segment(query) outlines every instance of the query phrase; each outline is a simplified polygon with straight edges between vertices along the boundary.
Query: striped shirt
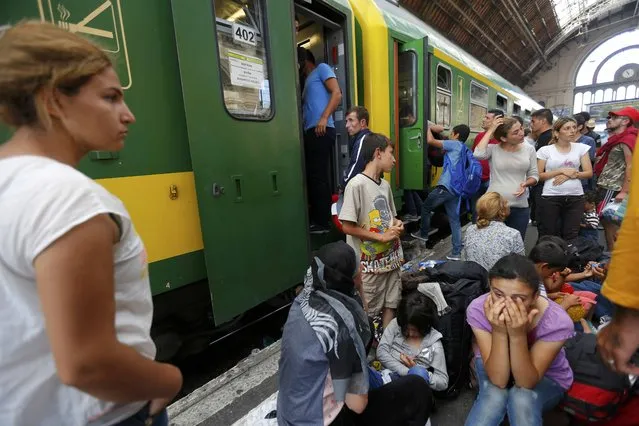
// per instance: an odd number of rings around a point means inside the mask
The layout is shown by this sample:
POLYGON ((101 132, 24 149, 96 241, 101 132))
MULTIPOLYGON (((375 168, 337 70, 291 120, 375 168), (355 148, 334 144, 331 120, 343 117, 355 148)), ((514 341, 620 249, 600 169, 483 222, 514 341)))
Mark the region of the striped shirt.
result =
POLYGON ((581 222, 586 225, 587 228, 596 229, 598 228, 599 224, 599 218, 596 211, 592 211, 588 212, 584 212, 581 222))

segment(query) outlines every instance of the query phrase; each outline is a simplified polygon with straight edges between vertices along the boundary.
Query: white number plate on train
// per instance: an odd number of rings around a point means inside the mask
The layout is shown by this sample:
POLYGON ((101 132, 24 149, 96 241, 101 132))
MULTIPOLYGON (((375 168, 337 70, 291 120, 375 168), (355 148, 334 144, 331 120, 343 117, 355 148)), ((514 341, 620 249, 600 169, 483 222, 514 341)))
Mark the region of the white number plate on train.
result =
POLYGON ((252 45, 256 47, 258 34, 253 28, 239 24, 235 23, 232 25, 233 39, 238 42, 252 45))

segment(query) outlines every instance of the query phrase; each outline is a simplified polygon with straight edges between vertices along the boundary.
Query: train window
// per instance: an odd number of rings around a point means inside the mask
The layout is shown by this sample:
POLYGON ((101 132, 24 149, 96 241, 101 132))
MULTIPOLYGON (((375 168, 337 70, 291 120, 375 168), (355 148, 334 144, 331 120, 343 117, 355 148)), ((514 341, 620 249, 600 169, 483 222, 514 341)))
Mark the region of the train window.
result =
POLYGON ((451 71, 447 68, 441 65, 437 65, 437 88, 442 89, 449 92, 451 91, 451 71))
POLYGON ((436 113, 435 122, 442 125, 447 128, 450 127, 451 113, 452 80, 451 70, 439 64, 437 67, 437 84, 436 107, 436 113))
POLYGON ((508 109, 508 98, 500 94, 497 94, 496 99, 496 105, 498 109, 500 109, 506 113, 507 113, 508 109))
POLYGON ((417 64, 417 56, 414 52, 408 51, 399 54, 398 63, 398 84, 399 88, 398 93, 400 127, 409 127, 414 125, 417 120, 418 108, 418 94, 417 75, 418 71, 417 64))
POLYGON ((266 47, 266 23, 263 4, 262 0, 215 0, 214 5, 221 77, 225 107, 230 115, 239 119, 258 120, 267 120, 272 117, 273 111, 269 74, 268 57, 266 47))
POLYGON ((488 109, 488 89, 471 80, 469 125, 471 129, 481 129, 482 121, 486 114, 488 109))
POLYGON ((521 111, 521 106, 516 103, 515 103, 513 107, 513 115, 520 115, 521 111))

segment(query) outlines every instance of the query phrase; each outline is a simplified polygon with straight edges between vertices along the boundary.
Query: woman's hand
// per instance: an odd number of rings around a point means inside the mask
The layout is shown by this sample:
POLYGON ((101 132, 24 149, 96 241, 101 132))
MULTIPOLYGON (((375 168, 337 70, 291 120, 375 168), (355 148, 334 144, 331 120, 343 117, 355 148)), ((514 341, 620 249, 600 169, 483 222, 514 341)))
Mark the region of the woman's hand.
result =
POLYGON ((408 368, 411 368, 417 365, 414 360, 414 359, 402 353, 400 355, 400 362, 408 368))
POLYGON ((493 302, 491 293, 489 293, 484 304, 484 311, 487 318, 492 327, 492 331, 498 333, 502 333, 506 334, 507 332, 505 321, 504 311, 505 305, 505 299, 501 299, 494 303, 493 302))
POLYGON ((578 176, 579 171, 577 169, 571 168, 563 168, 559 170, 562 174, 570 179, 576 179, 578 176))
POLYGON ((502 116, 499 117, 494 119, 492 124, 488 131, 490 134, 494 134, 494 133, 499 126, 503 124, 504 120, 504 117, 502 116))
POLYGON ((519 336, 523 334, 526 334, 536 315, 539 313, 539 309, 532 309, 529 313, 526 309, 522 302, 518 298, 515 302, 509 297, 506 298, 504 314, 506 326, 509 336, 519 336))
POLYGON ((523 182, 519 184, 519 189, 515 192, 512 194, 516 197, 519 197, 523 195, 526 191, 527 188, 526 183, 527 182, 523 182))
POLYGON ((567 176, 562 174, 553 179, 553 186, 558 186, 566 182, 571 179, 567 176))

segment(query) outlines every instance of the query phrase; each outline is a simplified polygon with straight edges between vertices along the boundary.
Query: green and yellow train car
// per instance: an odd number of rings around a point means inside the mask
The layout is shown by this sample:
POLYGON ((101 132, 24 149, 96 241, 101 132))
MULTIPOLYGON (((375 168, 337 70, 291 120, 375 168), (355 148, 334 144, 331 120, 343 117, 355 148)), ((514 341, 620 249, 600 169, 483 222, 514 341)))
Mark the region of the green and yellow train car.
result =
MULTIPOLYGON (((429 165, 424 133, 427 118, 448 127, 465 122, 476 132, 487 109, 495 106, 525 117, 540 105, 402 8, 385 0, 25 0, 6 3, 0 11, 0 26, 31 18, 48 21, 94 40, 114 56, 127 101, 137 119, 121 152, 93 152, 79 165, 82 170, 124 201, 147 248, 155 305, 155 336, 160 340, 169 336, 208 336, 209 331, 290 290, 301 281, 313 248, 338 234, 313 238, 309 235, 304 170, 299 77, 295 47, 304 46, 335 69, 344 98, 335 115, 337 135, 331 175, 334 186, 349 161, 344 112, 352 105, 363 104, 371 111, 371 129, 389 135, 397 145, 398 168, 390 175, 399 201, 403 189, 425 189, 437 180, 438 169, 429 165)), ((171 342, 172 353, 181 343, 171 342)))

